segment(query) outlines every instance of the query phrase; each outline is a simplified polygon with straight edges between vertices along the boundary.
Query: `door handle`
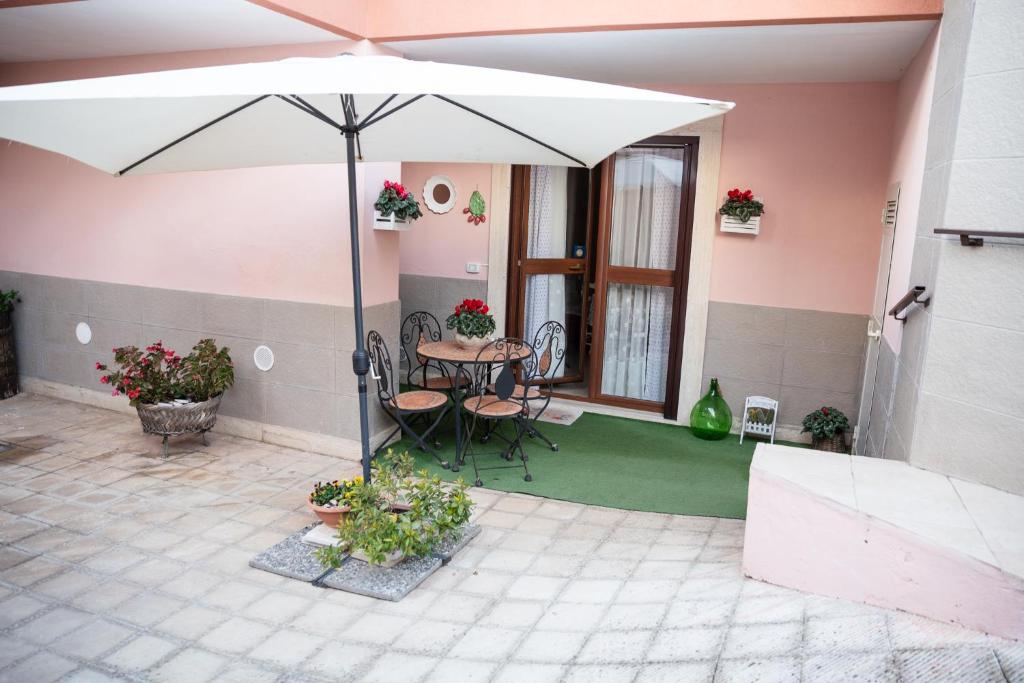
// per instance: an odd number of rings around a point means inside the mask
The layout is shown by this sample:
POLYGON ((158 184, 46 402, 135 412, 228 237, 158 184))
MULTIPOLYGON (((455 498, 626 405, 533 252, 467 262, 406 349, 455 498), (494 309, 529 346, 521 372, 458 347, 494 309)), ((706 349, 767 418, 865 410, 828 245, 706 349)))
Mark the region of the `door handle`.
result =
POLYGON ((571 271, 575 272, 582 271, 584 268, 583 264, 571 264, 568 266, 568 270, 571 271))

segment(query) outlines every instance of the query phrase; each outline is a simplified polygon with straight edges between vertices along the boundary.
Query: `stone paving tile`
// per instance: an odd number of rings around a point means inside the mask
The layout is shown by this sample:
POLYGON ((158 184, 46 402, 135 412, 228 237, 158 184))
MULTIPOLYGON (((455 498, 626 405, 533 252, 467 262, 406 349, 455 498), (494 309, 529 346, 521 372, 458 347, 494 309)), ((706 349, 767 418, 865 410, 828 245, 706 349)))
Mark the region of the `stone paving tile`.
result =
POLYGON ((315 479, 356 475, 358 464, 213 433, 208 448, 182 438, 166 462, 159 457, 159 440, 139 434, 136 418, 78 404, 24 395, 0 403, 0 439, 14 435, 29 441, 0 456, 0 681, 283 681, 321 683, 331 680, 416 682, 563 683, 774 681, 1024 682, 1024 645, 902 613, 802 593, 745 579, 740 568, 742 521, 631 512, 473 489, 481 532, 468 547, 400 602, 388 603, 297 582, 247 567, 252 555, 309 523, 302 493, 315 479))

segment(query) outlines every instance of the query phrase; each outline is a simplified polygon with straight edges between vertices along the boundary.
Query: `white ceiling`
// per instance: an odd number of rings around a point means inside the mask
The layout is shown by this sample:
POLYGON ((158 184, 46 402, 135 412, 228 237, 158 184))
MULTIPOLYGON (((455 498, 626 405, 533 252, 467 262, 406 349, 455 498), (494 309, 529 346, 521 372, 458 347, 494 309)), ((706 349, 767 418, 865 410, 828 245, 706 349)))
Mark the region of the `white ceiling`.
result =
POLYGON ((385 44, 411 58, 502 68, 617 83, 738 83, 898 81, 936 22, 920 21, 647 30, 533 34, 452 38, 432 40, 398 41, 385 44))
POLYGON ((70 59, 250 46, 330 41, 341 39, 336 34, 243 0, 86 0, 82 1, 5 8, 0 5, 0 62, 70 59))

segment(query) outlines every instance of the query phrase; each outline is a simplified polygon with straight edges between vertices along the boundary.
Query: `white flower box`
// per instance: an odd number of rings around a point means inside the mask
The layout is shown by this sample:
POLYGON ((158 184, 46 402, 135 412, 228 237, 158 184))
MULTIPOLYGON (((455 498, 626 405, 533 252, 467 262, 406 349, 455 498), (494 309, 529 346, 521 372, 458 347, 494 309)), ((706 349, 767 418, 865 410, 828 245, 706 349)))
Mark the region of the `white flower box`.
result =
POLYGON ((393 212, 389 217, 384 217, 375 208, 374 215, 373 226, 375 230, 402 231, 406 231, 411 229, 411 223, 406 220, 397 218, 393 212))
POLYGON ((725 215, 721 215, 721 221, 720 228, 721 232, 726 232, 753 235, 759 234, 760 216, 752 217, 745 223, 738 218, 725 215))

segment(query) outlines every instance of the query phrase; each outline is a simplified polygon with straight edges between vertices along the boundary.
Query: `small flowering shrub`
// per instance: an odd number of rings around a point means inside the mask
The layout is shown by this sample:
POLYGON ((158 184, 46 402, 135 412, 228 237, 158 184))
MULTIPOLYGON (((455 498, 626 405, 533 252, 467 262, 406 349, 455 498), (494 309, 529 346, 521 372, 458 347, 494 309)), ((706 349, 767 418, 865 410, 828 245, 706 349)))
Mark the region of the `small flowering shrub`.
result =
MULTIPOLYGON (((234 382, 233 365, 227 347, 218 348, 213 339, 204 339, 195 345, 189 355, 182 357, 158 341, 141 350, 135 346, 113 348, 114 362, 119 368, 101 376, 99 381, 111 387, 113 396, 123 394, 128 397, 132 406, 169 402, 179 399, 197 402, 206 401, 228 389, 234 382)), ((97 361, 95 369, 106 372, 109 366, 97 361)))
POLYGON ((815 439, 829 439, 837 434, 846 432, 850 427, 848 419, 842 411, 831 407, 822 407, 806 416, 803 420, 803 433, 810 432, 815 439))
POLYGON ((397 219, 404 220, 414 220, 422 216, 421 208, 412 193, 406 190, 402 184, 384 180, 384 188, 380 193, 374 205, 377 210, 385 218, 394 214, 397 219))
POLYGON ((749 189, 742 191, 737 188, 728 191, 726 200, 719 210, 719 214, 737 218, 746 224, 750 218, 761 216, 764 212, 764 204, 753 197, 752 191, 749 189))
POLYGON ((362 484, 363 476, 357 476, 350 480, 336 480, 329 482, 317 482, 310 494, 309 499, 312 504, 324 507, 343 507, 349 503, 345 500, 352 496, 354 489, 362 484))
POLYGON ((496 328, 494 319, 489 313, 489 307, 480 299, 465 299, 460 305, 456 305, 453 314, 446 319, 447 328, 467 337, 485 338, 492 334, 496 328))

